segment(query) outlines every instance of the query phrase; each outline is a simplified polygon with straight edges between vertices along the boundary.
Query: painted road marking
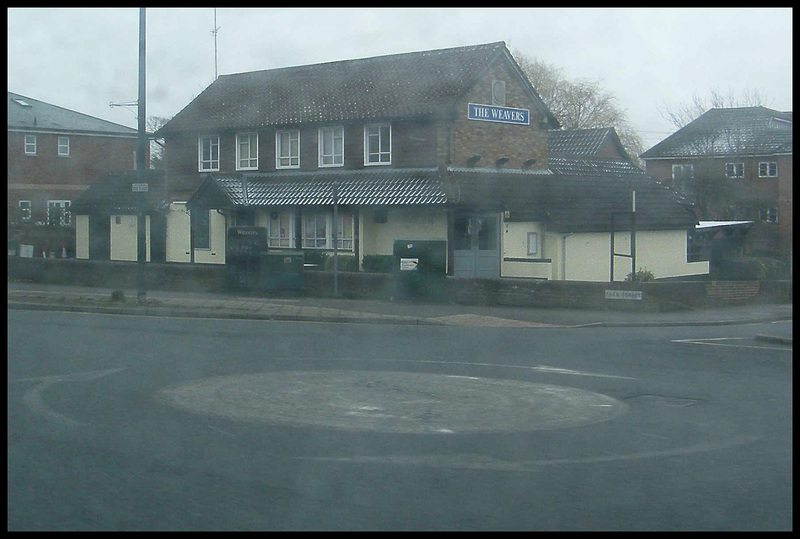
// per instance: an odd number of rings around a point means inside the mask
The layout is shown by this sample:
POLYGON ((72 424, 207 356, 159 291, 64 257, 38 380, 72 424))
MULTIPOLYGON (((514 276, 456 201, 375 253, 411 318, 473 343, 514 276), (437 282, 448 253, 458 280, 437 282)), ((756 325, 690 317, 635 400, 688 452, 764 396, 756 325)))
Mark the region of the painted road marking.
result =
POLYGON ((755 349, 772 350, 776 350, 792 352, 791 348, 784 347, 764 346, 741 344, 731 344, 721 341, 751 341, 754 339, 750 337, 720 337, 720 338, 688 339, 684 339, 670 340, 675 343, 701 345, 727 347, 755 349))

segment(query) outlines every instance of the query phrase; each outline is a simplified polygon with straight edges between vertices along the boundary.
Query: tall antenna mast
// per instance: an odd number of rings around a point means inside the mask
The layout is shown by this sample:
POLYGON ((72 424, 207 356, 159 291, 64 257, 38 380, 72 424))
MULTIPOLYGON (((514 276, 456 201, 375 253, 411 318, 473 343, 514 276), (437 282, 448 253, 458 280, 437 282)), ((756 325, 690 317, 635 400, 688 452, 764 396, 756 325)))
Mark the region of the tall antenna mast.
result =
POLYGON ((217 48, 217 34, 220 28, 217 26, 216 13, 216 8, 214 8, 214 27, 211 33, 214 37, 215 61, 215 76, 214 80, 216 80, 218 76, 218 71, 217 48))

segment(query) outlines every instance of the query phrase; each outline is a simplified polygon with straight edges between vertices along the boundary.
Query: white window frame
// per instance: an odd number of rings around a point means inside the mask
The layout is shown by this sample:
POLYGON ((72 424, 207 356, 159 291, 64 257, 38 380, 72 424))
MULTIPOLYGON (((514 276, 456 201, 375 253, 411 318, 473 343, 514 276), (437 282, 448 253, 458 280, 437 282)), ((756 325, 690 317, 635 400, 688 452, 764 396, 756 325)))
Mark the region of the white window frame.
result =
POLYGON ((24 151, 25 155, 37 155, 37 139, 36 135, 24 135, 24 151))
MULTIPOLYGON (((333 241, 331 231, 331 227, 333 220, 333 214, 332 210, 321 210, 312 212, 304 212, 302 222, 302 239, 301 243, 303 249, 333 249, 333 241), (307 234, 309 219, 314 218, 313 236, 307 234), (321 220, 324 224, 324 237, 318 234, 318 224, 321 220)), ((353 213, 341 213, 337 216, 339 218, 337 239, 338 249, 349 251, 354 251, 354 233, 355 219, 353 213), (349 222, 349 226, 344 225, 349 222)))
POLYGON ((725 164, 725 172, 726 178, 735 179, 744 178, 744 163, 740 162, 730 162, 725 164))
POLYGON ((392 127, 391 123, 377 123, 373 124, 368 124, 364 126, 364 166, 374 166, 391 165, 392 159, 392 127), (385 146, 389 148, 385 150, 382 130, 388 127, 388 140, 385 146), (378 146, 377 151, 372 151, 371 141, 373 141, 376 136, 378 146), (373 156, 377 156, 377 160, 371 160, 373 156), (377 130, 377 133, 373 133, 372 130, 377 130))
POLYGON ((329 167, 340 167, 344 166, 344 126, 331 126, 329 127, 320 127, 318 134, 318 165, 320 168, 329 167), (326 136, 330 136, 330 153, 326 153, 326 136), (337 138, 340 142, 340 153, 336 149, 336 144, 337 138), (329 160, 329 162, 324 161, 329 160))
POLYGON ((689 171, 688 180, 693 178, 693 164, 672 164, 672 180, 683 179, 687 179, 685 173, 687 170, 689 171), (677 171, 681 174, 676 174, 677 171))
POLYGON ((18 204, 19 210, 20 222, 30 222, 32 219, 32 204, 31 200, 19 200, 18 204))
POLYGON ((61 157, 68 157, 70 154, 70 140, 68 136, 58 136, 58 155, 61 157))
POLYGON ((273 248, 287 248, 289 249, 294 247, 294 225, 295 221, 294 212, 290 211, 285 211, 275 210, 269 212, 267 216, 267 231, 268 247, 273 248), (287 228, 282 227, 283 223, 287 225, 287 228))
POLYGON ((46 221, 48 225, 54 225, 50 221, 50 211, 52 207, 57 207, 61 208, 61 215, 57 226, 71 226, 71 212, 69 209, 71 206, 71 200, 47 200, 47 208, 46 221))
POLYGON ((206 135, 198 137, 198 170, 201 172, 214 172, 220 170, 220 139, 218 135, 206 135), (204 157, 206 143, 208 143, 208 158, 204 157), (213 153, 216 148, 216 157, 213 153))
POLYGON ((777 207, 766 207, 759 209, 759 217, 760 221, 767 223, 779 223, 779 211, 777 207))
POLYGON ((275 137, 276 153, 276 169, 295 169, 300 168, 300 132, 297 128, 292 130, 282 130, 276 131, 275 137), (282 138, 284 134, 288 135, 288 151, 283 147, 282 138), (292 153, 292 143, 296 143, 296 154, 292 153))
POLYGON ((759 173, 758 171, 759 178, 774 178, 778 176, 778 163, 773 161, 773 162, 763 162, 759 162, 759 173), (770 175, 770 170, 774 168, 774 173, 770 175), (762 175, 762 165, 765 169, 765 171, 762 175))
POLYGON ((236 136, 236 170, 258 170, 258 134, 254 132, 248 132, 246 133, 238 133, 236 136), (246 156, 243 156, 243 149, 247 148, 246 156))

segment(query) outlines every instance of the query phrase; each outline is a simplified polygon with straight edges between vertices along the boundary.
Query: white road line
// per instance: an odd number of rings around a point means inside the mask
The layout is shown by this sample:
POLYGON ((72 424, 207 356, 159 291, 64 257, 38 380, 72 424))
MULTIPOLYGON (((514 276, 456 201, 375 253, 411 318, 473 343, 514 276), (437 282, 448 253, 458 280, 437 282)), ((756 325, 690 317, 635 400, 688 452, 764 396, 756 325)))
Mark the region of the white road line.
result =
POLYGON ((751 338, 745 337, 729 337, 725 338, 688 339, 670 340, 674 343, 700 345, 726 347, 754 349, 771 350, 776 350, 792 352, 791 348, 762 346, 720 343, 715 341, 748 340, 752 340, 751 338))

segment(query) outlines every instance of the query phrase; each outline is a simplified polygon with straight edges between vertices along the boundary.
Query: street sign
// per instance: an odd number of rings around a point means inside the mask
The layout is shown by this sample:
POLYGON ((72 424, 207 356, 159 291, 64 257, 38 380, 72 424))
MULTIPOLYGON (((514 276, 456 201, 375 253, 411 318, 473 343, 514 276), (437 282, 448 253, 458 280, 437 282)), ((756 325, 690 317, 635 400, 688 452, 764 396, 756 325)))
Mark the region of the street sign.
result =
POLYGON ((149 184, 147 183, 133 183, 132 186, 132 192, 148 192, 149 188, 149 184))

